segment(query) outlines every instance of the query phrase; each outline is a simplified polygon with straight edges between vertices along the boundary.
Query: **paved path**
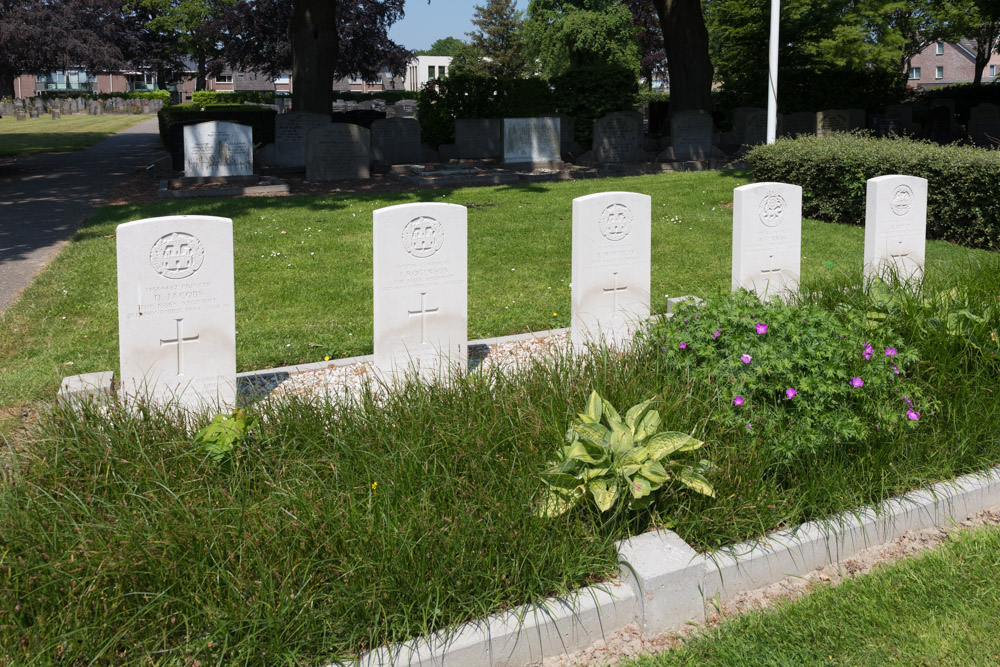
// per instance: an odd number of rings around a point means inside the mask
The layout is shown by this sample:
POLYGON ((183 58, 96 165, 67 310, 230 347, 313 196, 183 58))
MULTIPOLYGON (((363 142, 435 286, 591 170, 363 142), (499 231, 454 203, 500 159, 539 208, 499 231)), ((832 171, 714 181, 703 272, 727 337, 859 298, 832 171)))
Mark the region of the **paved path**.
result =
POLYGON ((80 224, 101 202, 102 197, 115 185, 164 154, 159 142, 156 119, 151 119, 95 144, 85 151, 17 158, 12 164, 0 164, 0 311, 6 308, 17 296, 54 257, 80 224))

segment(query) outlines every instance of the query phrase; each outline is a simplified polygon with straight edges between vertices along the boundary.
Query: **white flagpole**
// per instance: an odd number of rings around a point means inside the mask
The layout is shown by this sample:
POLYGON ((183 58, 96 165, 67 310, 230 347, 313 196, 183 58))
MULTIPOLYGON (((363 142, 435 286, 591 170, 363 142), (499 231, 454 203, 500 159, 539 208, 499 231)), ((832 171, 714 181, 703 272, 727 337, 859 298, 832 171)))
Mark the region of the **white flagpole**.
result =
POLYGON ((777 83, 779 19, 780 13, 780 0, 771 0, 771 11, 769 53, 768 97, 767 116, 767 144, 775 143, 777 128, 777 83))

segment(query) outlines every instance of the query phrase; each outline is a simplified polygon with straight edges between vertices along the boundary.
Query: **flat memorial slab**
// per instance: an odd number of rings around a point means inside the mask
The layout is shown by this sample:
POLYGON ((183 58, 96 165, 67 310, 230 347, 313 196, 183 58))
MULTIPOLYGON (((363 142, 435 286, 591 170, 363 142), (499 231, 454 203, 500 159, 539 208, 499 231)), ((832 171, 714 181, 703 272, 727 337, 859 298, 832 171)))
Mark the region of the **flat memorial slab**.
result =
POLYGON ((904 281, 918 281, 922 278, 925 253, 927 199, 927 182, 924 178, 900 175, 887 175, 867 180, 866 218, 864 254, 864 276, 866 281, 875 278, 886 278, 904 281))
POLYGON ((232 221, 225 218, 202 216, 169 216, 135 221, 118 225, 116 234, 117 252, 120 367, 121 392, 123 396, 146 398, 159 403, 174 403, 193 410, 220 407, 231 408, 235 401, 236 380, 234 287, 232 221))
POLYGON ((464 206, 440 203, 414 203, 378 209, 373 213, 374 359, 377 372, 386 377, 402 377, 414 372, 424 379, 442 378, 454 370, 466 371, 467 360, 467 211, 464 206))
POLYGON ((599 343, 612 347, 622 347, 630 341, 633 334, 650 316, 651 233, 651 199, 648 195, 626 192, 606 192, 573 199, 572 245, 571 338, 573 346, 579 349, 590 343, 599 343))
POLYGON ((761 299, 784 298, 797 291, 800 277, 801 249, 801 187, 784 183, 764 182, 739 187, 734 189, 734 202, 732 260, 732 287, 734 291, 741 288, 755 292, 761 299))

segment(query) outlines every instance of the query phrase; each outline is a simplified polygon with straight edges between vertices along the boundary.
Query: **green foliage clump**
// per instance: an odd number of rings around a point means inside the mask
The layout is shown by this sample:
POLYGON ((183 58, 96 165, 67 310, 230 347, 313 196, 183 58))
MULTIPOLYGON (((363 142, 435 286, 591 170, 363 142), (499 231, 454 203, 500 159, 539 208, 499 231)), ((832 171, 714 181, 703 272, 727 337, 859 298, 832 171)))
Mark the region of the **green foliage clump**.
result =
POLYGON ((631 109, 635 104, 638 91, 638 84, 633 71, 612 65, 591 65, 571 69, 561 75, 554 77, 551 82, 555 97, 558 101, 558 110, 574 118, 576 140, 585 148, 589 148, 593 134, 593 122, 608 113, 631 109))
POLYGON ((626 503, 629 510, 642 509, 652 504, 658 491, 672 479, 704 495, 714 496, 713 487, 703 475, 712 467, 705 459, 694 466, 666 459, 673 454, 692 451, 701 447, 704 443, 683 432, 659 431, 661 420, 659 412, 653 408, 653 398, 631 407, 623 419, 613 406, 594 391, 590 395, 585 411, 572 421, 565 437, 567 445, 557 452, 555 464, 542 475, 549 489, 538 511, 541 516, 549 517, 561 515, 582 502, 591 501, 602 513, 626 503))
POLYGON ((240 408, 229 414, 213 414, 210 424, 199 430, 194 437, 194 443, 200 446, 215 462, 221 462, 235 447, 243 441, 249 430, 255 426, 256 419, 249 417, 244 409, 240 408))
POLYGON ((88 93, 75 93, 67 94, 64 92, 48 91, 37 93, 43 99, 61 99, 66 98, 97 99, 101 100, 116 99, 162 100, 167 103, 171 98, 170 92, 166 90, 154 90, 152 91, 139 91, 123 92, 101 93, 96 94, 88 93))
POLYGON ((251 102, 257 104, 273 104, 275 100, 275 91, 228 91, 202 90, 193 92, 191 102, 201 106, 221 104, 241 104, 245 102, 251 102))
POLYGON ((423 89, 418 100, 418 117, 421 124, 422 140, 432 146, 454 142, 454 120, 470 118, 532 117, 556 111, 552 92, 546 82, 538 78, 521 78, 513 79, 483 76, 464 71, 455 71, 446 78, 432 82, 423 89))
POLYGON ((1000 201, 990 184, 1000 183, 1000 152, 964 146, 943 146, 901 138, 874 138, 862 135, 837 135, 830 137, 799 137, 753 148, 746 156, 756 180, 798 184, 803 190, 803 215, 822 220, 864 225, 866 198, 866 180, 883 175, 899 174, 923 177, 928 180, 927 236, 931 239, 941 239, 975 248, 1000 249, 1000 201))
POLYGON ((670 362, 684 368, 693 380, 714 384, 717 406, 714 419, 752 438, 758 432, 769 440, 769 448, 777 465, 813 459, 839 446, 917 426, 925 403, 920 386, 907 380, 907 368, 919 361, 916 349, 905 347, 888 321, 872 322, 856 310, 829 311, 815 306, 761 302, 752 294, 741 292, 709 300, 706 306, 682 304, 673 317, 661 320, 650 332, 670 362))
POLYGON ((174 124, 185 121, 228 121, 251 126, 253 130, 253 139, 255 143, 273 143, 275 110, 259 106, 238 104, 202 106, 194 102, 162 108, 158 113, 160 139, 164 146, 169 146, 169 127, 174 124))

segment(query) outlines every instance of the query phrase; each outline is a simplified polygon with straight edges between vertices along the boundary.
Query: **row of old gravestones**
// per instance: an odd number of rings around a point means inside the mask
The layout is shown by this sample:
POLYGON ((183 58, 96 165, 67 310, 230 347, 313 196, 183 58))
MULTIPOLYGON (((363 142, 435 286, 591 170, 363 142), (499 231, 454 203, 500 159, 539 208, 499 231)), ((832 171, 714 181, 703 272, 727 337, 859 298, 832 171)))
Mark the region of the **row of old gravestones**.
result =
POLYGON ((39 97, 28 99, 17 98, 10 102, 0 102, 0 116, 13 116, 18 120, 22 120, 39 118, 43 113, 48 113, 55 119, 63 115, 78 114, 101 115, 105 113, 132 113, 133 109, 144 114, 157 113, 163 106, 163 100, 129 100, 121 98, 98 99, 68 98, 43 99, 39 97))
MULTIPOLYGON (((121 390, 125 396, 143 395, 160 402, 176 401, 189 408, 234 404, 236 379, 233 241, 231 219, 203 216, 171 216, 124 223, 116 229, 121 390)), ((374 364, 377 375, 390 380, 414 372, 430 380, 467 365, 467 209, 461 205, 419 202, 377 209, 373 216, 374 364)), ((571 341, 577 349, 593 342, 623 347, 650 316, 651 246, 651 197, 629 192, 605 192, 572 200, 571 341)), ((752 290, 764 299, 784 296, 798 287, 801 238, 801 187, 779 183, 760 183, 735 188, 731 288, 752 290)), ((890 273, 895 277, 918 281, 923 268, 927 186, 925 179, 906 176, 885 176, 869 180, 864 261, 866 279, 890 273)))

